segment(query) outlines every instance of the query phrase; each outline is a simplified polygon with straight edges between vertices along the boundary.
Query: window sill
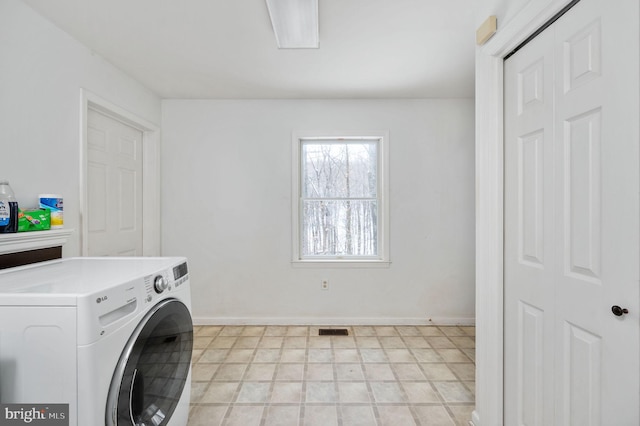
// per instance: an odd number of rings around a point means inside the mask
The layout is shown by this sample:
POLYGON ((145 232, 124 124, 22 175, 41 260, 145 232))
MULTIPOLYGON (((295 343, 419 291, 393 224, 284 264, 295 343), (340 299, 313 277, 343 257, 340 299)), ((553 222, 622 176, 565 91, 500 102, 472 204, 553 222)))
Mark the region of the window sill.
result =
POLYGON ((291 263, 293 268, 352 268, 356 269, 361 268, 389 268, 392 262, 385 260, 337 260, 333 259, 327 260, 311 259, 313 260, 293 260, 291 263))

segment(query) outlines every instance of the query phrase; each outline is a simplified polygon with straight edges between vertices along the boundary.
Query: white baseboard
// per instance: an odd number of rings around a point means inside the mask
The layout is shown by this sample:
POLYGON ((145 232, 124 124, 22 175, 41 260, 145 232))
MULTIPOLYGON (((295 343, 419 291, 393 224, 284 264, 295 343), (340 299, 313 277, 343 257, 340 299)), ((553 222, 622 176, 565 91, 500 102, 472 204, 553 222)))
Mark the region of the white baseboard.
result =
POLYGON ((465 318, 433 318, 428 319, 420 318, 322 318, 306 317, 302 318, 288 317, 196 317, 192 318, 195 325, 282 325, 286 326, 303 325, 315 326, 320 325, 365 326, 374 326, 393 325, 397 326, 410 325, 430 325, 451 326, 455 325, 466 326, 475 326, 475 317, 465 318))

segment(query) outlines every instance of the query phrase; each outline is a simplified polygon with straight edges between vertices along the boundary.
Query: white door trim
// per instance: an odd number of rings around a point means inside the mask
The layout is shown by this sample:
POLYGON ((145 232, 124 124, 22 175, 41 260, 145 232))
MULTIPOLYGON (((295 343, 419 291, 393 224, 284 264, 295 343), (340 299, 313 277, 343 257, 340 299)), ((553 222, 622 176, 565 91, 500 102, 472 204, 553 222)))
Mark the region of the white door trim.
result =
POLYGON ((476 408, 472 416, 472 423, 476 426, 497 426, 503 424, 503 255, 503 210, 503 175, 504 171, 503 156, 503 58, 567 5, 571 0, 531 1, 516 15, 502 27, 497 32, 485 45, 476 49, 476 328, 476 389, 476 408))
POLYGON ((80 206, 81 252, 83 256, 88 256, 88 221, 84 219, 88 209, 87 190, 87 116, 89 108, 123 122, 143 132, 142 148, 143 162, 143 256, 157 256, 161 255, 160 216, 160 127, 84 89, 81 89, 80 150, 80 192, 79 196, 80 206))

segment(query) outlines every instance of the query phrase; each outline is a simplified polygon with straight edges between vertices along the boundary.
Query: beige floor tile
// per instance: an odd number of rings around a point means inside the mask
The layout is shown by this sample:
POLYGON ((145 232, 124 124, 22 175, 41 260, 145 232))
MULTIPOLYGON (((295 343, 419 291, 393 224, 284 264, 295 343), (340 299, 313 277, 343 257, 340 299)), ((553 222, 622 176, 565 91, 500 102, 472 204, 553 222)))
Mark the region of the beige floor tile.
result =
POLYGON ((201 356, 204 351, 203 349, 194 349, 192 353, 191 360, 192 358, 192 363, 194 363, 198 362, 201 356))
POLYGON ((375 415, 371 406, 342 406, 340 409, 342 417, 342 426, 375 426, 377 423, 375 419, 375 415))
POLYGON ((289 404, 294 403, 299 404, 302 400, 302 382, 283 382, 281 383, 274 383, 271 395, 271 403, 274 404, 288 403, 289 404))
POLYGON ((402 390, 397 382, 370 382, 370 384, 373 394, 376 403, 401 403, 406 402, 404 394, 402 390))
POLYGON ((377 326, 376 325, 375 330, 377 336, 397 336, 399 335, 395 328, 396 327, 382 326, 377 326))
POLYGON ((269 382, 246 382, 246 381, 242 383, 239 394, 235 402, 240 403, 266 403, 271 385, 269 382))
POLYGON ((364 366, 366 379, 370 381, 394 380, 395 378, 394 374, 390 365, 385 363, 386 364, 368 364, 364 366))
POLYGON ((213 377, 214 374, 217 370, 220 364, 216 364, 212 363, 211 364, 205 363, 199 363, 192 366, 192 381, 210 381, 213 377))
POLYGON ((308 336, 309 331, 309 327, 303 326, 288 326, 287 329, 286 335, 289 336, 308 336))
POLYGON ((423 363, 427 363, 434 362, 438 363, 445 362, 443 358, 436 350, 432 349, 426 349, 418 348, 411 350, 417 361, 423 363))
POLYGON ((435 349, 445 362, 453 363, 458 362, 468 363, 472 361, 462 352, 458 349, 435 349))
POLYGON ((426 377, 420 367, 417 363, 398 363, 396 364, 392 364, 392 369, 395 373, 396 377, 401 381, 407 381, 426 380, 426 377))
POLYGON ((475 347, 475 338, 471 337, 459 336, 454 336, 449 339, 455 344, 457 348, 464 349, 474 349, 475 347))
POLYGON ((276 381, 302 381, 304 373, 304 364, 279 364, 277 368, 276 381))
POLYGON ((421 404, 424 403, 437 403, 442 402, 438 394, 429 383, 425 381, 426 382, 403 382, 402 385, 407 396, 407 400, 411 403, 421 404))
POLYGON ((381 426, 410 426, 417 425, 408 406, 382 406, 378 408, 381 426))
POLYGON ((375 363, 388 362, 388 360, 384 350, 380 349, 361 349, 360 354, 364 363, 375 363))
POLYGON ((211 382, 191 382, 191 403, 194 404, 199 402, 204 394, 208 388, 211 382))
POLYGON ((357 347, 362 348, 380 348, 382 347, 380 341, 378 337, 364 336, 366 337, 356 337, 356 343, 357 347))
POLYGON ((376 332, 374 327, 364 326, 355 326, 357 327, 353 327, 353 334, 356 336, 377 336, 376 332))
POLYGON ((281 362, 286 363, 303 363, 306 358, 306 349, 282 349, 281 362))
POLYGON ((189 426, 216 426, 221 425, 223 419, 228 409, 228 406, 212 406, 203 405, 195 407, 190 416, 188 423, 189 426))
POLYGON ((334 349, 334 359, 336 363, 349 363, 360 362, 360 355, 356 349, 334 349))
POLYGON ((307 337, 299 336, 289 336, 284 338, 283 347, 286 348, 306 348, 307 344, 307 337))
POLYGON ((240 426, 259 425, 261 421, 264 409, 264 406, 234 406, 230 411, 229 415, 224 421, 224 426, 240 426))
POLYGON ((266 327, 262 326, 246 326, 240 335, 245 336, 262 336, 264 333, 266 327))
POLYGON ((279 348, 283 347, 284 337, 280 336, 270 337, 272 336, 268 336, 262 338, 258 345, 259 348, 279 348))
POLYGON ((473 403, 475 399, 471 391, 463 384, 459 382, 433 382, 433 384, 445 402, 452 403, 473 403))
POLYGON ((355 339, 351 337, 343 336, 329 336, 331 340, 333 348, 355 348, 356 346, 355 339))
POLYGON ((437 348, 435 349, 444 348, 456 348, 456 346, 450 339, 450 338, 442 336, 443 337, 426 337, 427 342, 429 343, 432 348, 437 348))
POLYGON ((264 336, 285 336, 287 333, 287 327, 285 326, 267 326, 264 333, 264 336))
POLYGON ((453 363, 448 366, 455 373, 459 380, 466 381, 475 380, 475 365, 471 363, 453 363))
POLYGON ((419 330, 423 336, 442 336, 445 334, 437 328, 439 327, 433 326, 421 326, 423 327, 418 327, 419 330))
POLYGON ((413 355, 409 349, 386 349, 385 351, 387 355, 389 362, 394 363, 411 363, 416 362, 416 358, 413 355))
POLYGON ((337 401, 337 397, 335 387, 335 383, 331 382, 307 382, 306 386, 305 403, 334 403, 337 401))
POLYGON ((244 336, 238 338, 234 346, 234 349, 247 349, 252 348, 250 349, 256 348, 260 340, 260 337, 250 336, 244 336))
POLYGON ((265 426, 298 426, 300 423, 300 407, 297 405, 293 406, 272 406, 268 407, 265 419, 265 426))
POLYGON ((253 381, 270 381, 274 379, 277 364, 258 363, 254 363, 249 366, 245 374, 244 380, 253 381))
POLYGON ((248 363, 253 359, 255 350, 251 349, 230 349, 227 356, 225 359, 225 362, 230 363, 248 363))
POLYGON ((411 336, 407 337, 403 337, 404 342, 406 347, 413 348, 431 348, 425 337, 418 337, 411 336))
POLYGON ((309 349, 308 354, 308 363, 328 363, 333 361, 333 354, 331 349, 317 349, 309 349))
POLYGON ((235 336, 219 336, 214 339, 209 345, 209 349, 216 349, 225 348, 229 349, 234 346, 238 338, 235 336))
POLYGON ((396 327, 396 329, 401 336, 420 336, 422 335, 418 327, 412 326, 400 326, 396 327))
POLYGON ((464 348, 460 350, 475 363, 475 349, 469 349, 464 348))
POLYGON ((275 363, 280 361, 281 353, 281 349, 256 349, 254 357, 253 362, 258 363, 275 363))
POLYGON ((406 348, 406 345, 402 338, 395 336, 380 336, 379 339, 380 343, 383 348, 406 348))
POLYGON ((237 336, 241 335, 244 329, 244 326, 224 326, 222 330, 220 331, 219 336, 237 336))
POLYGON ((197 333, 198 336, 216 336, 219 334, 223 327, 221 326, 200 326, 197 333))
POLYGON ((209 386, 200 399, 200 403, 231 403, 238 386, 239 382, 211 382, 209 386))
POLYGON ((230 350, 226 349, 206 349, 202 354, 198 362, 213 363, 219 363, 223 361, 227 356, 230 350))
POLYGON ((303 423, 304 426, 338 426, 337 407, 333 405, 328 406, 306 406, 304 410, 303 423))
POLYGON ((194 339, 193 344, 193 348, 196 349, 205 349, 212 342, 214 338, 209 336, 201 336, 203 337, 196 336, 194 339))
POLYGON ((365 381, 364 373, 361 364, 336 364, 336 373, 338 381, 365 381))
POLYGON ((247 364, 221 364, 218 368, 215 374, 214 379, 216 381, 241 381, 245 372, 247 368, 247 364))
POLYGON ((441 363, 425 363, 420 365, 421 366, 427 379, 432 380, 456 380, 456 377, 447 364, 441 363))
POLYGON ((305 375, 305 380, 310 381, 332 381, 334 378, 334 370, 332 364, 308 364, 305 375))
POLYGON ((328 336, 313 337, 313 336, 308 338, 309 349, 310 348, 322 348, 326 349, 331 348, 331 340, 326 338, 328 336))
POLYGON ((471 336, 475 336, 476 332, 476 327, 468 327, 464 326, 466 327, 460 327, 465 333, 467 335, 471 336))
POLYGON ((368 403, 371 401, 368 389, 366 383, 362 382, 339 382, 338 385, 338 400, 341 404, 358 403, 368 403))
POLYGON ((463 329, 457 326, 440 326, 439 328, 445 335, 450 336, 465 336, 467 335, 463 329))
POLYGON ((451 417, 445 407, 441 405, 435 406, 418 406, 413 408, 422 426, 455 426, 454 420, 451 417))

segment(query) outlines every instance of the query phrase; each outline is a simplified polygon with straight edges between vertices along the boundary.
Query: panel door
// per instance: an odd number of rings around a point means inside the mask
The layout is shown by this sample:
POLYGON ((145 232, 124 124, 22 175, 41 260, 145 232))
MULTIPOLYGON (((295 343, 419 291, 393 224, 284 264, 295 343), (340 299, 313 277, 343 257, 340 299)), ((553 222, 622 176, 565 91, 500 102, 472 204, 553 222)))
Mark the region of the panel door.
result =
POLYGON ((94 110, 90 109, 88 113, 87 126, 88 154, 87 174, 88 184, 87 202, 88 238, 88 255, 93 256, 142 256, 142 132, 120 121, 94 110))
POLYGON ((595 0, 583 0, 505 63, 505 424, 530 425, 640 425, 639 402, 640 386, 639 259, 640 183, 638 119, 639 113, 638 2, 624 1, 613 5, 595 0), (617 305, 629 312, 616 317, 611 308, 617 305))

